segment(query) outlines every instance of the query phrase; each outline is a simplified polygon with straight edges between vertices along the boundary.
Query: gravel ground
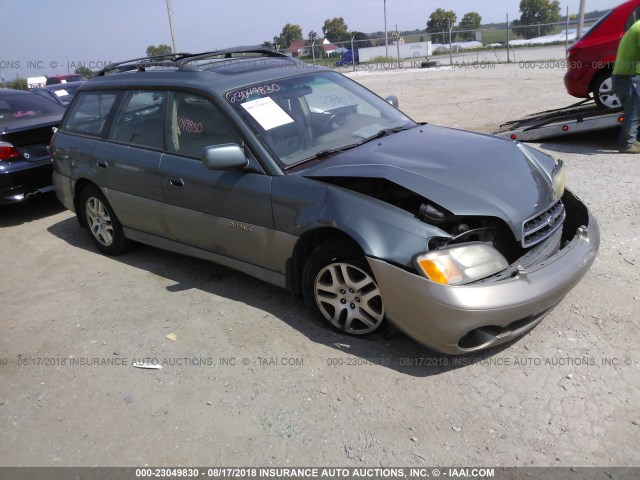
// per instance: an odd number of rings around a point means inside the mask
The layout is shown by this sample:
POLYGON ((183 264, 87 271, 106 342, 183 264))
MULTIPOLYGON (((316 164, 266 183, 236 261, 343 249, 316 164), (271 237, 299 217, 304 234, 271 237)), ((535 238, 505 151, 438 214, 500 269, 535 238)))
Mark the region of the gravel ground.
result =
MULTIPOLYGON (((529 466, 640 466, 640 337, 637 325, 640 308, 639 200, 640 156, 617 154, 615 131, 541 143, 539 147, 567 162, 569 186, 590 206, 600 222, 602 241, 600 254, 589 274, 540 325, 519 341, 469 357, 449 357, 431 352, 398 333, 361 340, 340 336, 315 323, 300 301, 295 301, 284 291, 222 267, 141 245, 117 259, 98 255, 72 214, 62 208, 52 196, 0 209, 0 383, 0 466, 169 466, 180 465, 269 466, 396 466, 400 465, 529 466), (163 363, 163 370, 145 370, 132 367, 134 359, 163 363)), ((417 120, 486 132, 495 131, 501 123, 538 111, 564 106, 576 101, 564 93, 561 68, 523 68, 517 64, 491 67, 409 71, 356 72, 352 77, 380 95, 397 94, 402 109, 417 120)))

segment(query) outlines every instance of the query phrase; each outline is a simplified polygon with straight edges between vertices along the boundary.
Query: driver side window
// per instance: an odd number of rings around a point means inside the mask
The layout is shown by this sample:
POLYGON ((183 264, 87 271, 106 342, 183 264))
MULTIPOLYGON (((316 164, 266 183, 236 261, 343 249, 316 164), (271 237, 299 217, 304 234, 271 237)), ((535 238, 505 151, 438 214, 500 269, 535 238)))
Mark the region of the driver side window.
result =
POLYGON ((228 123, 226 118, 219 108, 207 99, 201 96, 189 93, 177 93, 171 93, 168 114, 167 143, 168 151, 179 155, 202 159, 203 149, 208 146, 233 143, 242 144, 241 138, 228 123))

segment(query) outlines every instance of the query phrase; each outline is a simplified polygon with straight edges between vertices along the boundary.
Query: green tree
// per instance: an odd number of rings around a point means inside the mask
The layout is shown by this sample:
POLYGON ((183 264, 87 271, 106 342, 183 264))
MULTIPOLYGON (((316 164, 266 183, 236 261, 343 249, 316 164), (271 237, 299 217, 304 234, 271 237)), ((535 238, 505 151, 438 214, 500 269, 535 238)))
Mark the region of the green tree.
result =
POLYGON ((303 39, 302 30, 300 26, 295 24, 287 23, 283 28, 280 36, 273 39, 276 40, 277 39, 276 43, 280 49, 285 49, 289 47, 294 41, 303 39))
POLYGON ((86 77, 87 78, 91 78, 94 74, 94 72, 88 68, 83 66, 76 68, 74 72, 74 73, 82 75, 86 77))
POLYGON ((459 32, 459 36, 464 40, 475 40, 475 30, 479 30, 481 23, 481 16, 476 12, 469 12, 464 15, 459 24, 459 30, 463 30, 465 31, 459 32))
MULTIPOLYGON (((446 11, 440 7, 436 11, 432 12, 427 23, 427 32, 431 34, 431 38, 434 43, 440 43, 444 44, 449 43, 449 29, 455 25, 457 17, 454 11, 446 11)), ((455 40, 456 33, 454 30, 451 35, 451 41, 455 40)))
POLYGON ((521 0, 519 8, 521 13, 521 17, 513 22, 513 29, 515 33, 526 39, 528 39, 544 35, 550 32, 553 26, 546 24, 557 22, 560 18, 560 4, 558 0, 521 0))
POLYGON ((7 81, 6 80, 6 84, 7 88, 12 89, 23 90, 27 90, 27 79, 25 78, 16 78, 15 80, 7 81))
MULTIPOLYGON (((354 48, 362 48, 371 46, 370 40, 367 34, 359 31, 351 31, 350 35, 354 40, 354 48)), ((351 45, 350 43, 347 45, 345 45, 345 48, 351 49, 351 45)))
POLYGON ((326 19, 322 28, 323 33, 326 38, 333 43, 350 41, 351 38, 348 27, 343 18, 344 17, 337 17, 332 19, 326 19))
POLYGON ((172 47, 165 44, 161 44, 157 46, 149 45, 146 50, 146 56, 151 57, 168 54, 172 53, 172 47))

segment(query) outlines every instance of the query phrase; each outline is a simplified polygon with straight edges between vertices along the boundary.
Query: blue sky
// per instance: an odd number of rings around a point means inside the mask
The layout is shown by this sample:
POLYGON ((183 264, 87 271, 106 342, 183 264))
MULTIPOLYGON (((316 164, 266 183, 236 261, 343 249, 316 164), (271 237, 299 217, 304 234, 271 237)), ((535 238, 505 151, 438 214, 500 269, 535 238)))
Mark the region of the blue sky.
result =
MULTIPOLYGON (((95 70, 106 63, 145 55, 147 45, 172 44, 167 16, 166 0, 61 0, 0 0, 0 16, 3 20, 2 34, 3 40, 0 45, 0 71, 7 80, 43 73, 50 75, 72 72, 80 63, 95 70)), ((198 52, 240 45, 255 45, 271 39, 280 32, 285 23, 300 24, 305 37, 311 29, 320 34, 325 19, 342 15, 351 30, 367 32, 383 30, 383 0, 284 0, 239 2, 214 0, 172 0, 174 22, 178 51, 198 52)), ((468 0, 387 0, 387 20, 390 31, 397 24, 400 30, 425 28, 428 17, 437 7, 455 11, 459 20, 466 12, 475 11, 480 14, 484 23, 504 21, 506 13, 511 20, 519 17, 519 0, 488 1, 468 0)), ((614 0, 586 0, 587 11, 612 8, 622 2, 614 0)), ((569 7, 570 14, 577 13, 580 0, 561 0, 562 14, 569 7)))

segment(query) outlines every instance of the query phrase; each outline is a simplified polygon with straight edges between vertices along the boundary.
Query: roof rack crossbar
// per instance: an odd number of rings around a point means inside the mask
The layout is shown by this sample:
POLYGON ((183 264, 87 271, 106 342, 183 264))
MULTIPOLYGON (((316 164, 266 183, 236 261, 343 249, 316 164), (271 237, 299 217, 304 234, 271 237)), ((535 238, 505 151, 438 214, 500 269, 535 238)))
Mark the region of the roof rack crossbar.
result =
POLYGON ((234 58, 234 54, 258 54, 269 57, 288 57, 285 54, 264 48, 248 47, 242 47, 238 48, 234 48, 211 51, 186 56, 181 58, 176 61, 176 64, 180 66, 196 61, 214 57, 221 57, 229 59, 234 58))
POLYGON ((173 53, 137 58, 111 63, 96 73, 96 76, 103 76, 107 73, 113 71, 124 71, 133 70, 150 66, 169 66, 176 63, 181 58, 190 56, 193 54, 184 52, 186 53, 173 53))

